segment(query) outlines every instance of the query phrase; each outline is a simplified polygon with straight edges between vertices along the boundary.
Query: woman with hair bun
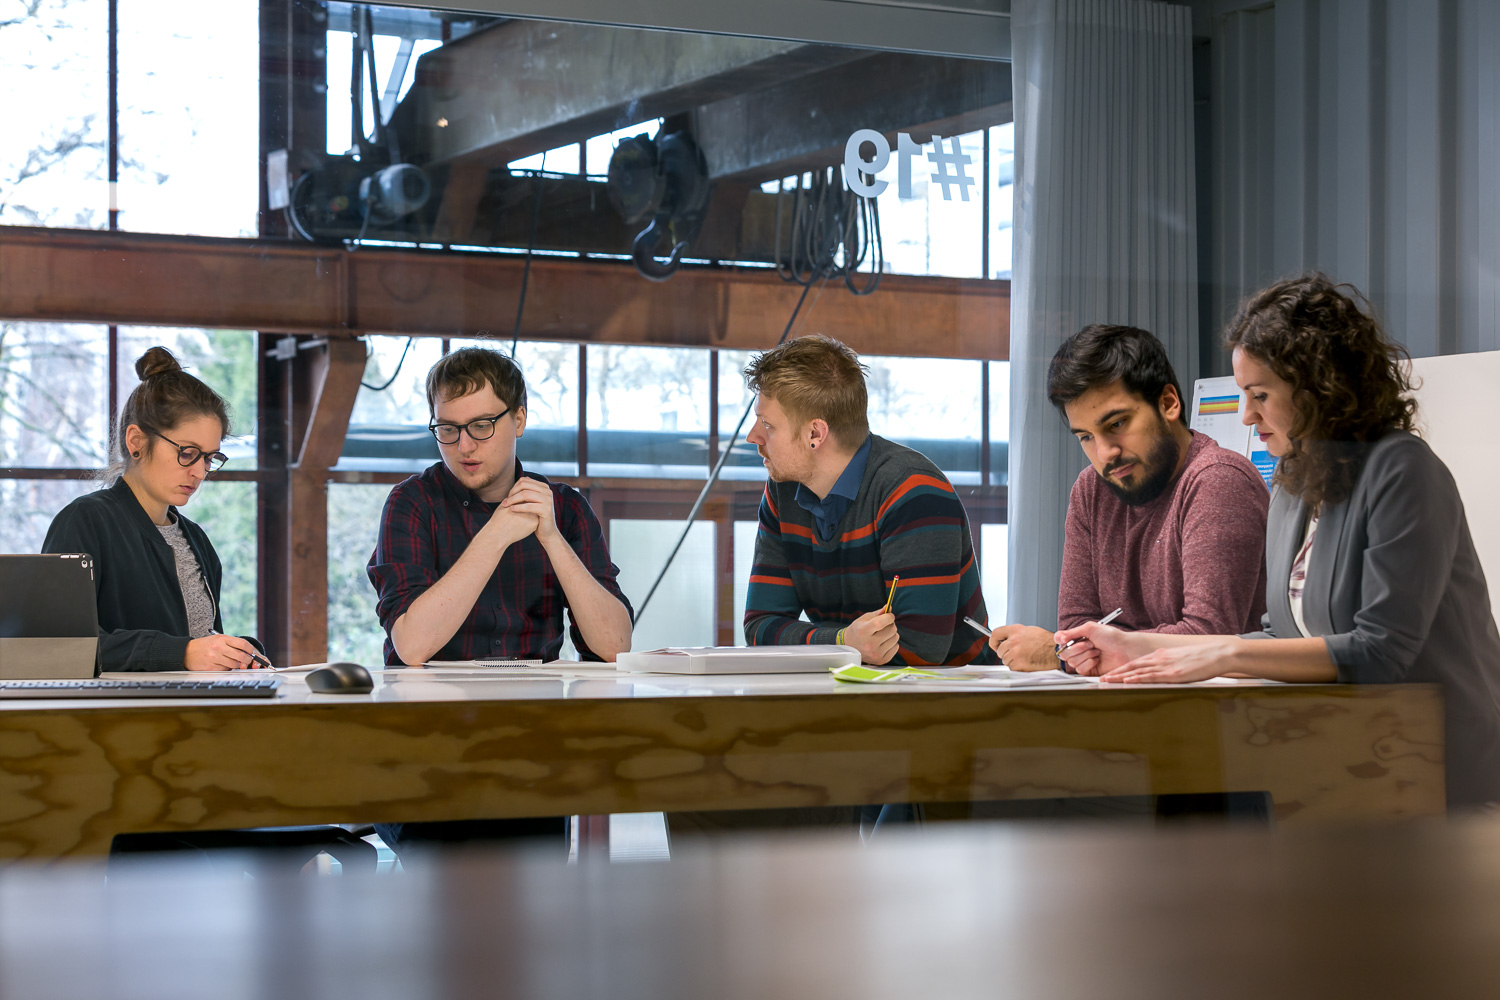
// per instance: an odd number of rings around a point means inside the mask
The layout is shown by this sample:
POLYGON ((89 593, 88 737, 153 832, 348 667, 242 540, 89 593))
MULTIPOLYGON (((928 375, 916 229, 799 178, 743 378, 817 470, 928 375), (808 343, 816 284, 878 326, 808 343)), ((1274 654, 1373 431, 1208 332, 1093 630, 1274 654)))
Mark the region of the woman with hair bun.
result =
POLYGON ((204 530, 177 511, 192 497, 207 475, 227 461, 219 449, 230 428, 226 403, 217 393, 183 369, 170 352, 160 346, 149 349, 135 364, 141 382, 131 393, 116 424, 106 488, 76 499, 55 516, 43 545, 43 553, 89 553, 93 558, 100 633, 99 660, 103 671, 233 670, 251 667, 257 659, 269 666, 257 640, 223 635, 219 604, 222 576, 221 564, 204 530))
POLYGON ((1172 636, 1125 632, 1093 623, 1057 634, 1057 642, 1077 641, 1061 654, 1077 671, 1124 683, 1188 682, 1229 674, 1296 682, 1435 683, 1444 687, 1448 805, 1456 809, 1500 801, 1500 642, 1486 584, 1454 479, 1445 465, 1415 433, 1416 413, 1406 351, 1387 337, 1359 292, 1315 274, 1280 282, 1249 298, 1226 333, 1237 383, 1247 398, 1243 421, 1255 426, 1268 451, 1279 458, 1267 526, 1267 609, 1260 632, 1239 636, 1172 636))

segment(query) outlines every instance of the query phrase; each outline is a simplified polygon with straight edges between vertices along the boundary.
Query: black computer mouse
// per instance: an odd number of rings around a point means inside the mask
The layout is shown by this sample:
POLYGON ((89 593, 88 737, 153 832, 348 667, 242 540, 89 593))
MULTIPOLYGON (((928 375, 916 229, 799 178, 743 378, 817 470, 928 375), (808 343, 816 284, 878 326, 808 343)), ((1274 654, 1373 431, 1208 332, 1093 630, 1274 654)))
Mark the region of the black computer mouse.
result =
POLYGON ((324 667, 311 671, 306 678, 307 685, 311 691, 322 693, 361 694, 372 692, 373 680, 369 671, 359 664, 350 662, 333 662, 324 667))

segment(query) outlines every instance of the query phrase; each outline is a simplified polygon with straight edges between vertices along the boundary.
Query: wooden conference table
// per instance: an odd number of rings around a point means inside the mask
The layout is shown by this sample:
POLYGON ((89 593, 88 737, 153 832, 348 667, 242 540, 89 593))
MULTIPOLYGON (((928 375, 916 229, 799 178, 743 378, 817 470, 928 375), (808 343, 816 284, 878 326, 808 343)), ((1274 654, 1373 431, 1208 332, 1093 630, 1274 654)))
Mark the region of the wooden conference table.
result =
POLYGON ((847 837, 768 837, 675 847, 671 863, 565 865, 554 850, 539 858, 481 853, 434 858, 401 874, 300 878, 284 870, 211 877, 167 862, 102 878, 92 865, 12 866, 0 872, 0 992, 8 997, 67 998, 401 1000, 500 996, 570 1000, 759 1000, 810 997, 1078 1000, 1325 1000, 1329 998, 1467 1000, 1488 996, 1500 980, 1500 824, 1432 822, 1294 831, 1195 828, 1156 832, 963 824, 879 834, 868 848, 847 837))
POLYGON ((311 693, 300 674, 288 674, 275 701, 0 701, 0 857, 48 858, 105 852, 116 833, 364 822, 921 802, 942 803, 1052 797, 1262 791, 1270 794, 1278 823, 1441 814, 1444 800, 1441 693, 1429 686, 1272 685, 1252 681, 1125 689, 1099 685, 1018 690, 841 684, 825 674, 700 677, 628 674, 600 665, 553 664, 532 674, 412 669, 377 671, 374 692, 355 696, 311 693))

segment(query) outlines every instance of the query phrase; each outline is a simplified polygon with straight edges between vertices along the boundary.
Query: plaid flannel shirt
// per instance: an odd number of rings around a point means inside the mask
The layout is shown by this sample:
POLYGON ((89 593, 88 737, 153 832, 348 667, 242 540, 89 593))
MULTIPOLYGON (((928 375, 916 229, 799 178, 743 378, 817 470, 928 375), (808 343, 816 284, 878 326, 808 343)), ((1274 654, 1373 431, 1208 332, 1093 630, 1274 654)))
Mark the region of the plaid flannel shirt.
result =
MULTIPOLYGON (((384 507, 377 544, 366 569, 378 596, 377 615, 388 636, 384 648, 387 665, 401 663, 389 636, 393 625, 416 599, 450 570, 498 506, 479 499, 459 482, 441 461, 394 487, 384 507)), ((492 657, 557 659, 562 643, 563 612, 568 600, 540 543, 533 534, 508 547, 458 632, 432 657, 441 661, 492 657)), ((517 460, 516 473, 550 485, 558 529, 594 578, 634 614, 617 583, 618 568, 611 562, 599 522, 585 498, 571 486, 551 483, 541 475, 524 472, 517 460)), ((571 637, 582 659, 600 659, 587 647, 575 622, 571 624, 571 637)))

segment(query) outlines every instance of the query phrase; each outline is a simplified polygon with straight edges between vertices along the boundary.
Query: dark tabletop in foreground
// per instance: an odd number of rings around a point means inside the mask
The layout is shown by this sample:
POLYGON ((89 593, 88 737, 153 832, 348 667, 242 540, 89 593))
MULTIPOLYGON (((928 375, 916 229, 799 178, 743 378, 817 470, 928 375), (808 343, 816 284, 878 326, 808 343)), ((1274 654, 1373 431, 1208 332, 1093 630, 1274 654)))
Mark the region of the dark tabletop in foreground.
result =
POLYGON ((588 998, 980 997, 1097 998, 1480 997, 1500 990, 1500 822, 1423 823, 1283 832, 1195 829, 1154 832, 978 824, 882 833, 869 848, 849 836, 728 841, 681 847, 669 863, 565 865, 555 849, 538 854, 467 854, 370 877, 317 877, 261 869, 252 877, 207 873, 187 865, 152 865, 104 877, 100 866, 13 867, 0 872, 0 995, 7 997, 415 998, 477 996, 588 998))

